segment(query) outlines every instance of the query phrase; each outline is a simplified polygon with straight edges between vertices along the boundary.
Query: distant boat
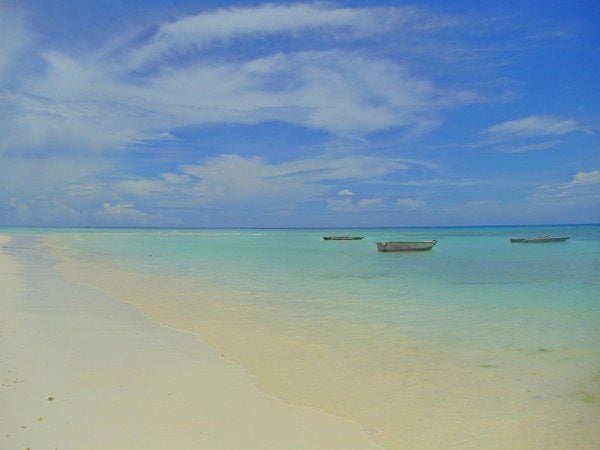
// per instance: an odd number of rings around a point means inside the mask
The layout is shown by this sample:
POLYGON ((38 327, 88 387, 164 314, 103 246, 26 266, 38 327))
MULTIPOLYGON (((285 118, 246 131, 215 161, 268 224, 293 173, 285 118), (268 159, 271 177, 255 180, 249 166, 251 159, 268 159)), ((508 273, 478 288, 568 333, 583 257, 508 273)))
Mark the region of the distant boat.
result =
POLYGON ((377 242, 376 244, 379 252, 393 252, 416 251, 424 251, 431 250, 436 244, 438 240, 433 240, 429 241, 412 241, 414 242, 406 241, 384 242, 377 242))
POLYGON ((540 237, 526 238, 510 238, 511 243, 538 243, 559 242, 563 242, 569 239, 572 236, 555 237, 545 236, 540 237))
POLYGON ((364 238, 361 236, 351 236, 345 235, 343 236, 324 236, 323 239, 326 240, 360 240, 364 238))

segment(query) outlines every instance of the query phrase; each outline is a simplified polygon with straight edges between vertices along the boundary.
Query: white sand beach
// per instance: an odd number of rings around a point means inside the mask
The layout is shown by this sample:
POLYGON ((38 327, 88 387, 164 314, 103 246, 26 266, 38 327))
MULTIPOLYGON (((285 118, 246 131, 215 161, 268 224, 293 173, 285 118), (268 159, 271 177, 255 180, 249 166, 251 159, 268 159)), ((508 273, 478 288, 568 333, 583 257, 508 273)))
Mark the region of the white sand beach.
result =
POLYGON ((194 336, 152 323, 131 305, 115 301, 98 290, 66 281, 52 267, 53 261, 38 247, 19 248, 20 241, 3 236, 0 241, 0 263, 1 371, 0 447, 8 449, 43 448, 76 449, 362 449, 379 448, 357 424, 313 409, 289 405, 259 390, 250 374, 234 363, 223 358, 194 336))

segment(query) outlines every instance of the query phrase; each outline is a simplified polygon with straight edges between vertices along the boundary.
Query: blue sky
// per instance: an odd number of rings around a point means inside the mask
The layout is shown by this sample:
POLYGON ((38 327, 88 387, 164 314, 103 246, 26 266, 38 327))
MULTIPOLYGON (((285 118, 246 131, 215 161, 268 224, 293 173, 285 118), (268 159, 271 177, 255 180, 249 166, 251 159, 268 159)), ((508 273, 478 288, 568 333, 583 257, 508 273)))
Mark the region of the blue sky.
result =
POLYGON ((0 225, 171 226, 226 227, 415 226, 600 222, 600 26, 600 8, 595 1, 440 1, 236 2, 214 1, 0 1, 0 225))

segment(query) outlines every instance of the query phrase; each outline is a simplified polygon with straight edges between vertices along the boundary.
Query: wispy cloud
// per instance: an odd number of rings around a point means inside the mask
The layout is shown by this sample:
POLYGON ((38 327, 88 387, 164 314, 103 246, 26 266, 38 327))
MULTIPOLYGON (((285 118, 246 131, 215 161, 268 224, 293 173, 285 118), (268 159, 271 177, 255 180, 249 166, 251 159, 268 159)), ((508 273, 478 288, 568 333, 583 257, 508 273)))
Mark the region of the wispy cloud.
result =
MULTIPOLYGON (((357 155, 342 157, 324 155, 319 157, 299 159, 281 163, 270 163, 259 157, 244 157, 234 154, 229 154, 210 158, 199 164, 182 166, 180 173, 167 173, 155 178, 145 179, 134 179, 118 183, 116 188, 121 192, 158 202, 168 201, 177 204, 187 206, 213 204, 257 203, 273 205, 293 204, 317 199, 331 192, 330 183, 349 180, 358 181, 373 181, 397 171, 407 170, 415 164, 398 158, 382 158, 357 155)), ((339 195, 351 195, 350 191, 342 190, 339 195)))
POLYGON ((565 205, 586 203, 584 204, 595 205, 600 204, 600 171, 592 171, 588 172, 577 172, 570 181, 565 183, 558 183, 543 185, 536 190, 531 198, 533 202, 554 203, 561 203, 565 205))
POLYGON ((18 154, 24 150, 30 154, 32 150, 39 154, 48 154, 49 148, 54 153, 68 153, 74 150, 88 153, 111 150, 123 150, 125 145, 148 140, 163 139, 165 135, 157 133, 147 124, 152 121, 151 112, 123 104, 116 104, 112 101, 87 99, 62 101, 43 96, 37 96, 0 90, 0 115, 5 125, 0 141, 0 153, 9 151, 18 154))
POLYGON ((522 118, 499 123, 481 131, 482 140, 472 143, 471 147, 490 147, 494 152, 507 153, 523 153, 551 149, 560 145, 561 141, 557 140, 534 142, 536 139, 561 136, 576 133, 593 133, 592 129, 574 120, 550 115, 531 115, 522 118))
POLYGON ((262 38, 274 34, 295 34, 309 32, 322 38, 353 39, 375 34, 383 34, 391 31, 395 28, 405 27, 410 28, 443 25, 438 21, 433 21, 417 9, 411 7, 389 8, 344 8, 325 3, 298 3, 289 5, 266 4, 255 7, 232 7, 181 18, 173 22, 162 24, 149 42, 131 52, 127 57, 126 62, 134 67, 164 58, 184 53, 199 51, 212 44, 230 44, 232 40, 243 38, 262 38))
POLYGON ((506 121, 490 127, 482 131, 482 135, 489 136, 491 140, 505 140, 523 137, 552 136, 557 136, 577 132, 590 132, 590 130, 574 120, 547 115, 533 115, 514 120, 506 121))
MULTIPOLYGON (((443 150, 432 156, 432 148, 456 140, 456 131, 441 129, 450 113, 459 112, 450 122, 473 118, 473 110, 462 106, 480 104, 483 111, 515 98, 504 94, 515 78, 499 56, 547 41, 540 26, 510 25, 511 19, 462 16, 424 6, 380 7, 347 7, 331 2, 243 4, 172 18, 160 4, 152 8, 152 26, 140 28, 128 5, 107 12, 106 18, 118 11, 122 26, 97 25, 81 33, 82 45, 66 44, 67 31, 59 38, 38 31, 19 10, 30 7, 33 24, 47 8, 38 2, 0 2, 0 220, 13 216, 51 224, 63 217, 73 223, 162 224, 166 218, 155 214, 155 206, 164 214, 177 208, 197 211, 222 209, 224 215, 247 208, 262 217, 302 207, 318 216, 318 211, 371 211, 383 218, 389 209, 414 218, 431 213, 436 193, 442 190, 483 197, 485 189, 467 189, 494 183, 494 176, 473 163, 472 178, 443 179, 435 177, 457 172, 450 158, 462 158, 459 148, 447 159, 443 150), (273 130, 293 134, 292 151, 273 130), (402 157, 417 152, 428 155, 426 162, 402 157), (237 132, 215 138, 218 130, 232 128, 237 132)), ((551 115, 524 115, 492 124, 478 134, 472 146, 493 152, 520 153, 557 149, 574 134, 595 132, 580 119, 551 115)), ((595 172, 581 172, 570 182, 552 184, 548 192, 574 194, 597 187, 595 172)), ((65 13, 47 28, 83 29, 65 13)), ((469 124, 484 129, 483 115, 469 124)))
POLYGON ((201 64, 163 71, 148 78, 142 83, 125 81, 101 62, 91 64, 56 55, 47 58, 48 68, 44 77, 30 81, 27 86, 28 93, 4 92, 0 99, 6 120, 5 146, 32 148, 47 146, 72 147, 85 138, 86 147, 110 150, 120 150, 129 144, 158 138, 179 128, 219 123, 242 123, 251 124, 272 121, 283 121, 340 135, 361 136, 373 131, 396 127, 426 131, 440 122, 436 117, 444 110, 478 101, 478 95, 472 91, 441 88, 430 81, 412 75, 409 69, 397 63, 346 51, 319 51, 275 55, 244 62, 201 64))
MULTIPOLYGON (((176 21, 161 24, 152 35, 128 41, 123 39, 126 50, 117 55, 112 45, 82 54, 69 54, 47 47, 39 56, 38 65, 43 69, 21 79, 17 88, 0 92, 0 112, 4 123, 0 150, 95 149, 105 151, 119 151, 142 142, 171 138, 182 128, 221 123, 257 124, 272 121, 281 121, 342 136, 362 137, 372 132, 396 127, 415 132, 430 130, 440 124, 442 112, 462 105, 484 101, 481 95, 469 89, 438 85, 406 64, 373 55, 359 46, 348 50, 339 40, 356 41, 376 35, 391 37, 401 31, 417 35, 453 25, 452 21, 416 8, 345 8, 326 3, 299 4, 288 5, 267 4, 255 7, 233 7, 182 18, 176 21), (294 51, 281 52, 273 45, 263 56, 239 55, 236 51, 235 39, 259 40, 274 33, 284 33, 299 44, 294 51), (222 46, 218 60, 205 55, 205 48, 216 42, 222 46), (313 51, 311 38, 322 36, 326 44, 313 51), (139 66, 155 61, 156 67, 143 69, 139 66)), ((0 23, 6 22, 12 27, 0 28, 10 46, 0 52, 0 71, 9 64, 24 38, 7 17, 0 16, 0 23)))

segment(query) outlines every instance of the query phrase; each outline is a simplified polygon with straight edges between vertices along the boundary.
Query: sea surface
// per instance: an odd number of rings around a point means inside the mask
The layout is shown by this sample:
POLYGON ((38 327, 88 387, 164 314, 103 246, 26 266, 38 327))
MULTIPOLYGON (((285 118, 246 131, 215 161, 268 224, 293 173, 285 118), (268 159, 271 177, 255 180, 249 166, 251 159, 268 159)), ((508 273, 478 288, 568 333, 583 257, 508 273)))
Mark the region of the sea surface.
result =
POLYGON ((195 333, 255 375, 260 387, 289 401, 324 410, 362 423, 367 431, 389 448, 466 448, 568 448, 592 448, 599 443, 594 430, 600 423, 600 226, 583 226, 360 229, 82 229, 0 228, 0 233, 35 235, 61 255, 96 267, 82 280, 139 305, 152 319, 195 333), (438 239, 433 251, 410 253, 378 253, 376 241, 438 239), (565 243, 510 244, 509 237, 574 236, 565 243), (324 241, 322 236, 341 234, 364 236, 361 241, 324 241), (128 289, 110 291, 118 285, 129 285, 128 289))

